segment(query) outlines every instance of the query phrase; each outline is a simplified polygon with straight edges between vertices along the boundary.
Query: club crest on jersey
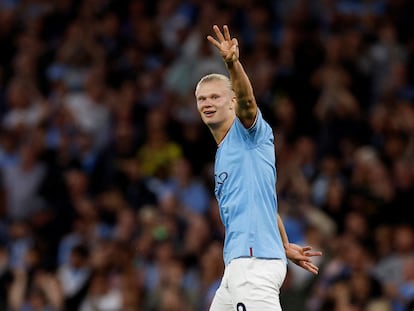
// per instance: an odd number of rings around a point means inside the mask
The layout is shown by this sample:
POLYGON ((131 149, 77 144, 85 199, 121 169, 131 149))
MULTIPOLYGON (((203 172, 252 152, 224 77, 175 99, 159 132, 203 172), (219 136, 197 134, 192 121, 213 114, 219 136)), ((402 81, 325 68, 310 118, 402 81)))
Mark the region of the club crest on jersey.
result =
POLYGON ((222 172, 218 174, 213 175, 215 176, 215 193, 217 198, 220 199, 222 193, 222 189, 224 184, 228 177, 228 173, 226 172, 222 172))

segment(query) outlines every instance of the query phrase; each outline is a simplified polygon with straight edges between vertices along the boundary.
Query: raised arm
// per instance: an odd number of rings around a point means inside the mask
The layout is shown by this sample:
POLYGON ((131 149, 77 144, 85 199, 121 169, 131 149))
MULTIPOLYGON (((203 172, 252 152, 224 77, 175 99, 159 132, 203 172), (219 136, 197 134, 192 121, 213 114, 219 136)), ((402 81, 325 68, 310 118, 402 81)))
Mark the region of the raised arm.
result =
POLYGON ((244 126, 247 128, 251 127, 254 123, 257 113, 257 106, 251 83, 239 59, 239 48, 237 38, 231 38, 227 24, 223 26, 223 33, 216 24, 213 28, 217 38, 217 40, 211 36, 206 37, 219 51, 225 63, 230 76, 233 90, 235 93, 237 103, 236 108, 236 114, 244 126))

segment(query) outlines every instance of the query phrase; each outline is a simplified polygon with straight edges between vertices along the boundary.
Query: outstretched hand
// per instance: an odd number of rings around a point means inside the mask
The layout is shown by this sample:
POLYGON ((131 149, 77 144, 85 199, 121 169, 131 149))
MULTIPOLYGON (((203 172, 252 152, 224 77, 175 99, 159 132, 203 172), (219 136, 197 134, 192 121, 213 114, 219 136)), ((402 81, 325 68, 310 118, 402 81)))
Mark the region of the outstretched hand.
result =
POLYGON ((293 243, 288 243, 290 244, 284 245, 287 258, 297 265, 310 272, 317 275, 320 269, 311 262, 311 257, 317 256, 321 256, 323 252, 317 251, 311 251, 313 247, 309 246, 302 247, 298 245, 293 243))
POLYGON ((239 60, 239 55, 238 42, 236 38, 231 38, 227 24, 223 26, 223 33, 216 24, 215 26, 214 24, 213 29, 216 35, 217 39, 216 39, 209 35, 207 38, 219 51, 223 59, 226 63, 230 63, 239 60))

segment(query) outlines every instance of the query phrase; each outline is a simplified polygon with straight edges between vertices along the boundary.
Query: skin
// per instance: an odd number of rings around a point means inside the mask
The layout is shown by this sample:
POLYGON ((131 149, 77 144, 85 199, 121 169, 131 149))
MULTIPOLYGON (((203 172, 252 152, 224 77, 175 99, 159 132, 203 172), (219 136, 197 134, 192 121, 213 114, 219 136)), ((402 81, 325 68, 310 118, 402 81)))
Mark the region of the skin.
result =
POLYGON ((226 81, 216 80, 201 83, 196 91, 197 107, 203 121, 209 128, 218 145, 225 136, 227 132, 230 128, 236 116, 234 107, 236 106, 236 98, 234 92, 228 88, 225 82, 226 81))
MULTIPOLYGON (((239 45, 237 39, 231 37, 227 24, 223 26, 223 31, 216 25, 212 26, 216 36, 217 37, 207 36, 208 41, 217 48, 224 61, 230 76, 231 86, 227 81, 218 79, 206 81, 198 84, 195 93, 197 104, 197 108, 203 121, 209 128, 218 146, 224 138, 231 127, 237 116, 245 128, 249 128, 253 126, 257 115, 258 109, 251 83, 239 59, 239 45)), ((277 214, 278 227, 280 232, 287 257, 291 261, 306 270, 316 275, 319 269, 311 262, 311 258, 315 256, 322 256, 321 252, 312 250, 310 246, 303 247, 289 242, 282 220, 277 214)))

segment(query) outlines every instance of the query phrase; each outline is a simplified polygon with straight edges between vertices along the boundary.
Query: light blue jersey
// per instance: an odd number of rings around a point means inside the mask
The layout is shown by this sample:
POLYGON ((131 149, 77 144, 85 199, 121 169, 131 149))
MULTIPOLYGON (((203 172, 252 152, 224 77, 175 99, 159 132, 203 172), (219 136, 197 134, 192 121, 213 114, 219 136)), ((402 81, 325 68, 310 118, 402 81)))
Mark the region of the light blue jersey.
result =
POLYGON ((260 111, 258 111, 257 120, 252 128, 246 129, 237 117, 233 123, 229 131, 217 149, 215 163, 215 194, 219 204, 221 218, 226 230, 224 249, 224 261, 226 265, 233 259, 241 257, 276 258, 281 259, 286 262, 286 257, 283 245, 277 225, 277 210, 276 181, 274 138, 272 130, 268 123, 264 120, 260 111))

